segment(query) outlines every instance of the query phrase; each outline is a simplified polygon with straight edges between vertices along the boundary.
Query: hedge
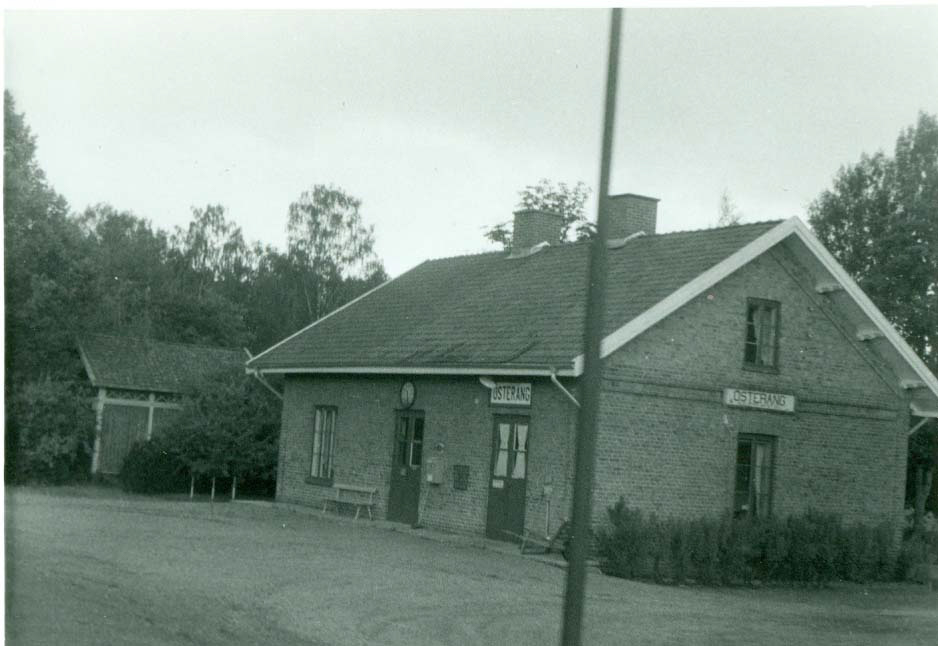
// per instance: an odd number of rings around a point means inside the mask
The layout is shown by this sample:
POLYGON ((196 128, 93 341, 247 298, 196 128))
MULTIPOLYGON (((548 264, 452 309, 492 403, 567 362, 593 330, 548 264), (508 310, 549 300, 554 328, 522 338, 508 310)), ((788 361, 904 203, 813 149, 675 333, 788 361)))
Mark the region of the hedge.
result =
POLYGON ((890 550, 894 534, 889 522, 871 526, 860 524, 845 526, 836 515, 811 511, 786 518, 733 518, 729 514, 716 518, 663 518, 628 508, 621 498, 608 512, 609 525, 597 531, 600 569, 606 574, 625 578, 648 579, 664 583, 694 582, 707 585, 736 585, 755 581, 812 584, 818 585, 837 580, 860 582, 891 580, 897 575, 896 560, 890 550))

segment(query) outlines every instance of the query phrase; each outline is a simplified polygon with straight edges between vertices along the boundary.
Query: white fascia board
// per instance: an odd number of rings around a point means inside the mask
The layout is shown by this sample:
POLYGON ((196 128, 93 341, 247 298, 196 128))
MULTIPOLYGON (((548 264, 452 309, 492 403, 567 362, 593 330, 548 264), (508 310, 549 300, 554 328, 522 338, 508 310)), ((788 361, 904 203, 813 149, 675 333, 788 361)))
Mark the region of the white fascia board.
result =
POLYGON ((575 376, 573 369, 556 370, 537 368, 496 368, 474 367, 306 367, 302 368, 282 368, 260 369, 260 374, 387 374, 410 375, 491 376, 537 376, 550 377, 553 373, 558 376, 571 377, 575 376))
POLYGON ((938 397, 938 380, 914 351, 875 305, 807 226, 796 218, 794 232, 814 254, 827 270, 844 288, 864 313, 914 371, 935 397, 938 397))
POLYGON ((913 416, 927 418, 938 418, 938 410, 930 410, 922 408, 917 405, 914 402, 910 404, 910 410, 913 416))
MULTIPOLYGON (((792 217, 778 225, 680 288, 667 297, 603 339, 600 350, 601 357, 605 358, 710 287, 757 257, 791 234, 796 235, 851 297, 870 320, 920 378, 934 396, 938 398, 938 379, 929 369, 821 242, 799 218, 792 217)), ((574 359, 574 377, 583 373, 583 354, 574 359)))
MULTIPOLYGON (((681 287, 659 302, 604 338, 599 349, 601 358, 606 358, 643 332, 681 307, 707 289, 752 260, 791 234, 800 222, 794 217, 779 224, 681 287)), ((574 359, 574 376, 582 375, 584 361, 583 354, 574 359)))
POLYGON ((247 366, 283 344, 300 335, 336 314, 358 302, 412 270, 410 270, 397 277, 390 279, 355 298, 305 327, 249 359, 246 363, 247 366))
POLYGON ((94 387, 98 387, 97 381, 89 360, 81 344, 82 343, 77 343, 80 358, 88 376, 92 386, 94 387))

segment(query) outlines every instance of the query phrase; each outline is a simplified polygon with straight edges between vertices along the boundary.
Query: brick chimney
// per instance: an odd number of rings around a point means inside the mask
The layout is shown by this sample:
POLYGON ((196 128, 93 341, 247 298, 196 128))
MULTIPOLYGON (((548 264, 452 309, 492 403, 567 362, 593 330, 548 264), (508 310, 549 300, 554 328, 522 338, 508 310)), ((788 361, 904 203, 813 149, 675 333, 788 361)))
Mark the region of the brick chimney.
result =
POLYGON ((535 209, 525 209, 514 212, 514 218, 512 248, 512 254, 521 253, 539 243, 546 242, 555 245, 559 244, 562 225, 562 218, 560 214, 548 211, 535 209))
POLYGON ((610 210, 608 220, 609 229, 608 234, 608 240, 622 239, 642 231, 648 235, 656 234, 657 207, 658 199, 629 193, 609 197, 608 202, 610 210))

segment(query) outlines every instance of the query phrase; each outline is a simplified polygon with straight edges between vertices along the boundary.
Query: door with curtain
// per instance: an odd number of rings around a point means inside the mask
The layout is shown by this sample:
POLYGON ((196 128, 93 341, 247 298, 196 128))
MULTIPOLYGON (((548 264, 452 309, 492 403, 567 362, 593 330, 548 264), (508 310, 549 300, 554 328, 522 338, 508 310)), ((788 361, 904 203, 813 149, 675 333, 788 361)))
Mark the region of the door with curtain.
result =
POLYGON ((516 540, 523 534, 526 497, 526 488, 530 434, 529 418, 514 416, 496 416, 494 421, 487 515, 486 536, 498 540, 516 540))
POLYGON ((396 417, 394 451, 392 459, 391 479, 387 511, 387 519, 392 521, 413 524, 418 522, 424 430, 424 414, 420 411, 398 411, 396 417))

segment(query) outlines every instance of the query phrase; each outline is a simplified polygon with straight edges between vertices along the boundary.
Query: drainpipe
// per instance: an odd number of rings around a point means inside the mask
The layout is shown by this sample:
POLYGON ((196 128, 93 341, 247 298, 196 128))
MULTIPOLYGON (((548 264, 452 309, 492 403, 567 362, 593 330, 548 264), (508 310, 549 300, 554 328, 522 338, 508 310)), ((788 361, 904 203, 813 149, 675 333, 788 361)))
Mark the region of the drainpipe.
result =
POLYGON ((551 373, 550 378, 553 384, 578 408, 581 407, 579 403, 572 393, 567 390, 560 382, 557 378, 555 370, 552 370, 551 373))

